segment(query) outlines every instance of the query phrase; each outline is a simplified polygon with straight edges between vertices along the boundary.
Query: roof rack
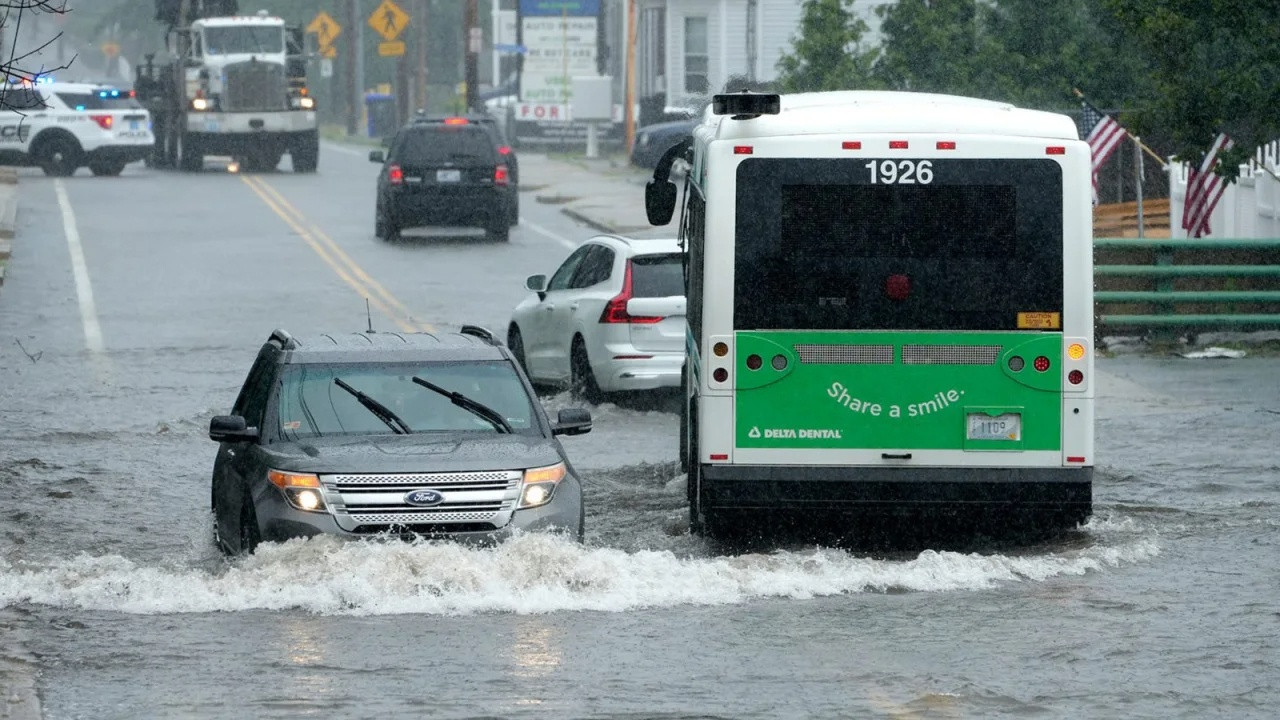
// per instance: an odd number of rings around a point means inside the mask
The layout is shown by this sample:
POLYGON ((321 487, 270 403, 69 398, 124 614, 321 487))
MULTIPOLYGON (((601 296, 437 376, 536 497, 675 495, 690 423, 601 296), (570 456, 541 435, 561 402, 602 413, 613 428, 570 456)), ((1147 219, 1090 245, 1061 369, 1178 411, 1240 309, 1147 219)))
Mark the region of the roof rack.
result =
POLYGON ((473 325, 464 325, 459 329, 460 334, 474 336, 484 341, 490 345, 499 345, 498 341, 490 330, 481 326, 473 325))
POLYGON ((274 329, 267 342, 276 342, 280 344, 281 349, 292 349, 298 346, 297 341, 286 331, 282 329, 274 329))

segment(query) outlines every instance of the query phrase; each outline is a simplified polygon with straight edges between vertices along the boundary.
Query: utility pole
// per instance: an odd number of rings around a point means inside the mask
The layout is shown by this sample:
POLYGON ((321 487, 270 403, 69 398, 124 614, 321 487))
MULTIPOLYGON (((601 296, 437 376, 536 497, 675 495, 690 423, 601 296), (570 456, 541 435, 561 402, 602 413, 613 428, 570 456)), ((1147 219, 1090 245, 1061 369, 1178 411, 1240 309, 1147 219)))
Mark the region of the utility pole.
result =
POLYGON ((428 0, 416 0, 416 12, 414 21, 417 25, 416 62, 415 75, 416 81, 414 94, 416 107, 425 111, 427 107, 427 26, 428 0))
POLYGON ((482 31, 478 24, 478 0, 466 0, 466 6, 464 23, 465 41, 465 72, 464 76, 465 92, 465 109, 469 112, 475 109, 479 82, 478 71, 479 54, 483 43, 483 36, 482 31))
POLYGON ((344 74, 346 81, 346 128, 348 136, 355 136, 358 132, 358 122, 360 111, 360 104, 359 81, 356 70, 356 51, 358 44, 354 39, 360 32, 360 25, 357 8, 357 0, 345 0, 346 20, 346 26, 353 39, 348 42, 348 46, 344 61, 344 74))
POLYGON ((625 57, 626 71, 626 83, 624 103, 625 135, 624 148, 629 155, 633 146, 635 133, 636 59, 637 23, 636 0, 627 0, 626 53, 625 57))

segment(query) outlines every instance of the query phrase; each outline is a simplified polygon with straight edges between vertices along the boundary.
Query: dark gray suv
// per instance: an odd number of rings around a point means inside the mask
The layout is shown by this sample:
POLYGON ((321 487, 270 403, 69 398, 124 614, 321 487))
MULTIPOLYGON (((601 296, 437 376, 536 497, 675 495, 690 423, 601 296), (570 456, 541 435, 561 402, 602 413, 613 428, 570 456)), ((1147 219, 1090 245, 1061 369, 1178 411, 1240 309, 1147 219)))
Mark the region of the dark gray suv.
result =
POLYGON ((219 446, 212 477, 212 505, 217 543, 228 554, 253 552, 259 542, 326 533, 351 537, 386 534, 497 542, 517 530, 555 530, 582 540, 584 517, 581 482, 556 436, 589 433, 592 419, 586 410, 564 409, 552 424, 511 353, 483 329, 466 325, 457 333, 357 333, 301 339, 277 329, 262 347, 229 415, 212 418, 209 435, 219 446))

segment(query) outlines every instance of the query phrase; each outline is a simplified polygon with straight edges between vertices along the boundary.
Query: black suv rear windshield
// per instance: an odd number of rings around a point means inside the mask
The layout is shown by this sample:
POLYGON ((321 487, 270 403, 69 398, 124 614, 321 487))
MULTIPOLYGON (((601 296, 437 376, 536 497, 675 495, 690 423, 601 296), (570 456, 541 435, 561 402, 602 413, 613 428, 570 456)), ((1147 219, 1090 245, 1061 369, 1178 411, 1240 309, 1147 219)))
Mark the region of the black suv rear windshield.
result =
POLYGON ((455 432, 460 431, 497 432, 492 424, 410 379, 415 375, 451 391, 461 393, 491 408, 504 417, 516 432, 529 432, 534 426, 532 406, 523 384, 510 363, 502 361, 440 362, 376 365, 295 365, 285 368, 279 402, 279 420, 282 436, 289 439, 331 436, 386 434, 394 432, 351 394, 335 383, 335 377, 342 380, 394 412, 415 432, 455 432))
POLYGON ((684 295, 683 265, 681 255, 676 254, 635 256, 632 260, 633 297, 663 297, 684 295))
POLYGON ((422 125, 404 132, 392 153, 394 160, 403 164, 431 164, 449 161, 459 162, 476 161, 493 162, 495 150, 487 132, 476 125, 422 125))
POLYGON ((56 93, 59 99, 72 109, 79 110, 115 110, 140 108, 141 106, 136 100, 130 97, 127 91, 115 91, 107 90, 92 93, 64 92, 56 93))

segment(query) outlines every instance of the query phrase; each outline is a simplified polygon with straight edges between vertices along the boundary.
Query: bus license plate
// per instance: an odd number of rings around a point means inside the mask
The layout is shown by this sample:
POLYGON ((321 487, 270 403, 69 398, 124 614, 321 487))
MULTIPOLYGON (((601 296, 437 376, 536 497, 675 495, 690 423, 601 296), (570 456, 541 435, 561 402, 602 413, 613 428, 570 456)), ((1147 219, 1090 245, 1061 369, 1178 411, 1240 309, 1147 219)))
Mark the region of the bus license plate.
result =
POLYGON ((451 183, 456 182, 460 182, 461 178, 461 171, 456 169, 450 170, 437 170, 436 177, 437 182, 443 183, 447 182, 451 183))
POLYGON ((1021 428, 1021 414, 1003 414, 995 416, 980 413, 967 415, 967 440, 993 440, 1016 441, 1020 440, 1021 428))

